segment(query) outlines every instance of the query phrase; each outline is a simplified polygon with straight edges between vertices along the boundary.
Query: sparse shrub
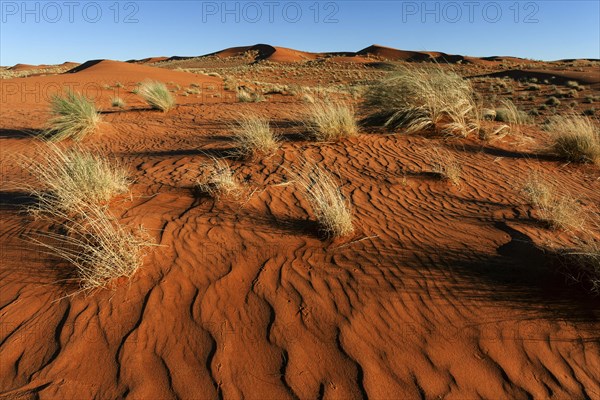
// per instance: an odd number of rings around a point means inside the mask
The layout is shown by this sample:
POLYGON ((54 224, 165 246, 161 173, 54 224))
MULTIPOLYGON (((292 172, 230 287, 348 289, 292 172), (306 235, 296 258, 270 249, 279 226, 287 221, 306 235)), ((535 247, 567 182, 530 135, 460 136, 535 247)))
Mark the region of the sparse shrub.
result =
POLYGON ((579 202, 569 194, 561 194, 559 185, 544 178, 540 172, 532 172, 526 180, 523 187, 523 191, 528 201, 538 211, 539 219, 555 229, 572 229, 577 230, 581 229, 584 225, 585 220, 583 211, 579 202))
POLYGON ((232 126, 235 141, 239 152, 241 156, 246 156, 269 155, 276 151, 279 146, 279 138, 272 132, 268 119, 250 115, 241 115, 238 123, 232 126))
POLYGON ((175 105, 175 100, 163 82, 151 81, 146 81, 139 87, 139 93, 152 108, 166 112, 173 108, 175 105))
POLYGON ((308 199, 316 218, 325 234, 334 237, 346 236, 354 232, 352 212, 349 204, 344 197, 338 185, 333 177, 330 173, 314 164, 305 162, 300 169, 292 173, 297 184, 302 188, 308 199))
POLYGON ((200 90, 196 88, 188 88, 184 91, 188 94, 199 94, 200 92, 200 90))
POLYGON ((560 100, 557 97, 553 96, 546 100, 545 104, 552 106, 557 106, 561 104, 560 100))
POLYGON ((202 165, 200 169, 202 174, 196 181, 195 188, 199 193, 204 194, 217 198, 223 196, 239 199, 243 192, 241 183, 237 179, 234 173, 229 166, 227 162, 211 157, 210 162, 202 165))
POLYGON ((112 107, 116 107, 121 108, 125 107, 125 104, 124 100, 119 97, 115 97, 111 99, 111 103, 112 107))
POLYGON ((579 83, 576 81, 568 81, 566 84, 567 86, 571 88, 575 88, 575 89, 579 87, 579 83))
POLYGON ((572 115, 567 117, 561 116, 552 117, 546 127, 552 140, 551 151, 561 157, 569 161, 580 162, 592 162, 600 164, 600 130, 589 117, 572 115))
POLYGON ((460 163, 449 151, 439 148, 434 148, 431 155, 432 167, 432 171, 437 174, 443 179, 448 181, 455 185, 460 185, 462 170, 460 163))
POLYGON ((455 73, 444 70, 440 66, 432 68, 404 68, 390 77, 370 87, 365 93, 363 107, 370 113, 369 122, 381 122, 385 127, 403 128, 409 133, 434 128, 453 135, 466 136, 478 128, 478 118, 473 90, 470 83, 455 73))
POLYGON ((316 102, 308 107, 305 118, 304 123, 308 131, 312 137, 319 141, 326 141, 337 140, 356 135, 358 131, 353 109, 349 106, 340 102, 316 102))
POLYGON ((51 97, 51 112, 54 117, 50 119, 48 128, 44 131, 43 136, 50 141, 60 141, 66 139, 72 139, 78 142, 95 131, 99 122, 101 121, 101 117, 92 101, 82 95, 68 91, 64 97, 58 96, 51 97))

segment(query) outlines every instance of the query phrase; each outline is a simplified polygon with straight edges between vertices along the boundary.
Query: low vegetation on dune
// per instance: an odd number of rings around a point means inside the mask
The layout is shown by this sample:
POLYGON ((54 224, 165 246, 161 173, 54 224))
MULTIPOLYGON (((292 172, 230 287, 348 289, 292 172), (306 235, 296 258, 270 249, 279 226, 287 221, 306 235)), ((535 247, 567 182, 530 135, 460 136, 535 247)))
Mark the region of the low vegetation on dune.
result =
POLYGON ((540 172, 533 172, 527 178, 523 186, 523 191, 529 203, 535 208, 539 219, 555 229, 574 230, 580 230, 584 227, 585 221, 585 214, 579 201, 569 194, 562 193, 558 185, 544 177, 540 172))
POLYGON ((106 208, 89 204, 79 204, 66 212, 58 210, 45 216, 56 226, 62 227, 55 232, 41 233, 30 236, 31 240, 52 255, 68 262, 75 267, 81 288, 87 290, 106 286, 113 279, 121 277, 131 277, 141 265, 147 249, 152 243, 143 229, 130 229, 120 224, 116 218, 112 216, 106 208))
POLYGON ((32 193, 38 200, 31 210, 53 213, 57 210, 67 211, 83 204, 103 204, 118 194, 127 192, 130 183, 128 170, 115 161, 89 151, 75 148, 64 150, 55 145, 41 148, 42 160, 26 160, 26 167, 40 185, 40 189, 31 189, 32 193))
POLYGON ((164 83, 155 81, 146 81, 141 84, 138 89, 138 93, 152 108, 166 112, 173 108, 176 104, 175 99, 164 83))
POLYGON ((92 101, 83 95, 75 93, 71 91, 67 91, 63 96, 56 95, 52 97, 50 104, 53 117, 50 119, 48 128, 43 133, 43 137, 50 141, 57 142, 67 139, 71 139, 75 141, 80 141, 95 131, 101 119, 101 117, 92 101))
POLYGON ((318 141, 333 141, 356 135, 358 131, 354 111, 350 106, 340 102, 332 102, 318 101, 307 107, 304 124, 311 137, 318 141))
MULTIPOLYGON (((579 240, 578 247, 560 251, 560 260, 563 273, 569 277, 573 281, 580 284, 594 295, 600 295, 600 240, 596 240, 588 238, 587 240, 579 240)), ((600 233, 600 226, 598 226, 596 231, 600 233)))
POLYGON ((31 240, 44 248, 51 254, 70 263, 75 266, 83 289, 90 289, 106 285, 111 278, 131 276, 140 265, 145 249, 150 243, 142 229, 130 230, 120 225, 108 210, 107 202, 117 194, 127 192, 130 183, 127 170, 114 161, 88 151, 77 149, 64 150, 51 143, 47 148, 41 148, 42 160, 27 160, 25 166, 35 179, 39 187, 29 187, 29 192, 38 200, 27 209, 34 215, 50 222, 50 232, 30 236, 31 240))
POLYGON ((194 187, 197 192, 201 194, 206 194, 212 197, 217 198, 223 196, 235 198, 239 198, 243 191, 242 185, 235 176, 229 165, 226 161, 211 157, 210 161, 201 166, 201 176, 197 179, 194 187))
POLYGON ((576 162, 592 162, 600 165, 600 128, 589 117, 573 115, 568 116, 556 116, 552 118, 546 126, 551 139, 551 152, 566 160, 576 162))
POLYGON ((454 185, 460 185, 461 180, 462 168, 458 160, 453 155, 451 152, 445 149, 438 148, 434 148, 431 153, 432 167, 432 171, 437 174, 443 179, 448 181, 454 185))
POLYGON ((111 106, 114 107, 122 108, 125 107, 125 101, 119 97, 115 97, 111 99, 111 106))
POLYGON ((354 232, 353 219, 351 207, 349 203, 345 198, 331 173, 310 162, 304 162, 303 166, 292 173, 294 179, 308 199, 316 218, 324 233, 331 237, 339 237, 349 235, 354 232))
POLYGON ((265 101, 265 98, 261 93, 253 92, 246 90, 242 89, 237 91, 237 98, 238 102, 261 102, 265 101))
POLYGON ((434 129, 449 134, 465 137, 479 128, 479 120, 473 88, 469 82, 454 72, 445 70, 438 66, 426 68, 413 68, 403 67, 397 72, 368 88, 364 96, 363 107, 368 114, 367 122, 380 124, 393 129, 404 129, 408 134, 429 129, 434 129))
POLYGON ((511 130, 516 133, 519 133, 519 125, 523 125, 528 124, 532 122, 532 118, 528 114, 523 111, 518 109, 516 105, 510 100, 506 99, 501 102, 501 107, 495 110, 496 114, 495 117, 496 121, 504 122, 511 125, 511 130))
POLYGON ((262 155, 272 155, 278 148, 280 143, 277 135, 271 130, 269 120, 261 117, 247 114, 242 114, 239 118, 236 124, 231 126, 239 155, 243 157, 257 156, 262 155))

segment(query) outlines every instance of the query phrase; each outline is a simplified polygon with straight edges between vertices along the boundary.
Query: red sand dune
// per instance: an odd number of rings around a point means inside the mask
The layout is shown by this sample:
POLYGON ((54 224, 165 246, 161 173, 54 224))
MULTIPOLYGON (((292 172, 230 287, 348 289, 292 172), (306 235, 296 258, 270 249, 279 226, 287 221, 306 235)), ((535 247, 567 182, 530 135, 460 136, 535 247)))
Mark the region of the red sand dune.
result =
POLYGON ((151 57, 137 60, 129 60, 126 62, 131 63, 146 64, 159 62, 169 60, 169 57, 159 56, 155 57, 151 57))
POLYGON ((222 58, 237 56, 239 56, 249 51, 255 51, 258 53, 255 59, 256 61, 267 60, 274 62, 296 62, 316 59, 320 55, 317 53, 312 53, 281 47, 277 47, 265 44, 258 44, 251 46, 245 46, 229 48, 209 55, 215 55, 222 58))
MULTIPOLYGON (((138 95, 131 93, 138 83, 148 80, 155 80, 165 83, 171 88, 178 84, 182 89, 194 84, 202 89, 202 95, 206 98, 215 95, 225 95, 219 90, 223 81, 219 78, 173 70, 169 70, 138 64, 108 60, 93 60, 82 64, 64 73, 53 75, 0 80, 0 95, 2 99, 3 117, 8 118, 13 115, 19 115, 26 113, 38 114, 47 116, 48 110, 48 103, 52 95, 62 93, 68 88, 76 92, 80 92, 95 100, 100 108, 110 107, 110 98, 117 96, 125 100, 128 106, 140 108, 147 107, 138 95), (115 87, 118 82, 124 87, 115 87)), ((178 97, 178 103, 185 103, 198 100, 193 97, 178 97)))
MULTIPOLYGON (((77 290, 71 265, 55 260, 26 241, 28 236, 49 226, 22 213, 30 198, 14 181, 31 179, 21 170, 19 155, 36 156, 36 142, 23 131, 42 129, 48 120, 48 102, 40 93, 44 87, 158 80, 165 82, 218 84, 220 79, 135 64, 105 60, 85 63, 68 74, 0 80, 0 171, 3 184, 0 200, 0 398, 13 399, 361 399, 598 399, 600 395, 599 303, 585 298, 551 273, 541 247, 557 234, 535 224, 531 207, 520 197, 519 181, 534 168, 593 205, 600 201, 599 170, 540 156, 544 135, 536 126, 523 127, 523 135, 537 142, 514 144, 509 138, 492 142, 422 135, 381 135, 366 128, 358 136, 339 142, 317 143, 305 140, 283 140, 277 154, 254 160, 226 159, 255 192, 244 204, 227 198, 217 200, 196 196, 191 189, 207 156, 225 156, 235 149, 230 126, 242 112, 269 117, 282 137, 294 134, 304 104, 299 97, 274 98, 258 103, 210 102, 191 96, 168 114, 141 107, 105 113, 98 132, 81 145, 118 158, 129 167, 133 179, 132 196, 122 195, 108 205, 125 226, 144 225, 157 243, 131 281, 116 280, 110 288, 87 295, 66 296, 77 290), (325 240, 319 237, 307 199, 289 182, 288 170, 307 157, 337 174, 342 190, 352 204, 357 233, 347 239, 325 240), (430 175, 433 148, 450 150, 462 166, 462 184, 455 187, 430 175)), ((293 51, 281 52, 283 60, 304 56, 293 51)))
MULTIPOLYGON (((490 65, 500 62, 518 63, 528 61, 514 57, 475 57, 449 54, 433 51, 415 51, 401 50, 389 47, 377 45, 372 45, 356 52, 329 52, 315 53, 264 44, 258 44, 250 46, 241 46, 229 48, 204 55, 199 57, 215 56, 220 58, 239 57, 250 51, 256 51, 257 55, 254 61, 267 60, 273 62, 292 63, 326 58, 333 61, 344 62, 365 63, 371 61, 373 57, 382 60, 414 62, 463 63, 469 64, 490 65)), ((172 57, 155 57, 138 60, 132 60, 128 62, 145 63, 169 60, 186 60, 198 57, 188 57, 174 56, 172 57)))
POLYGON ((23 64, 19 63, 7 69, 14 71, 36 70, 41 69, 45 69, 50 68, 55 66, 52 65, 43 65, 45 64, 39 65, 35 65, 23 64))

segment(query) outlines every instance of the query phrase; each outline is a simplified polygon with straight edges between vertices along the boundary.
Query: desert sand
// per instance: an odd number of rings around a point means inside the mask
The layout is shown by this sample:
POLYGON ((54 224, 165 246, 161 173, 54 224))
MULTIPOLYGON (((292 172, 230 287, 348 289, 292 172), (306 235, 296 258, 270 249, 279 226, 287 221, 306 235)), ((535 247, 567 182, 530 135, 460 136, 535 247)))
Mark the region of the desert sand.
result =
MULTIPOLYGON (((24 399, 126 398, 135 399, 289 399, 377 399, 600 399, 600 302, 554 272, 547 250, 558 242, 570 244, 569 232, 553 232, 536 223, 535 214, 520 193, 519 184, 530 169, 540 170, 590 206, 600 204, 600 174, 597 166, 570 164, 539 152, 547 139, 536 122, 522 127, 523 141, 509 136, 493 142, 427 133, 403 135, 363 126, 357 136, 338 142, 316 143, 303 138, 300 120, 305 102, 288 87, 268 94, 265 102, 235 102, 235 89, 222 88, 228 77, 255 91, 268 84, 337 87, 358 84, 385 76, 384 63, 446 60, 485 94, 498 76, 505 76, 512 93, 497 91, 498 98, 532 94, 516 79, 533 73, 543 88, 521 102, 527 111, 537 107, 561 85, 576 79, 586 88, 574 99, 576 111, 600 105, 598 96, 590 105, 582 100, 600 93, 597 62, 532 62, 510 58, 484 59, 372 47, 353 53, 315 54, 258 44, 226 50, 201 58, 152 58, 128 63, 108 60, 90 61, 63 73, 0 80, 1 217, 0 318, 0 397, 24 399), (104 289, 82 294, 68 263, 57 261, 26 239, 31 233, 49 228, 22 211, 33 199, 20 187, 32 178, 20 167, 19 156, 36 157, 36 134, 48 123, 48 98, 66 87, 87 91, 104 115, 97 133, 84 141, 82 146, 114 157, 127 164, 134 180, 130 194, 118 197, 109 205, 124 225, 144 225, 158 246, 151 249, 132 279, 117 279, 104 289), (254 191, 245 202, 195 196, 192 187, 201 164, 210 156, 227 158, 232 150, 230 126, 243 111, 268 117, 284 141, 274 156, 253 160, 228 159, 234 170, 254 191), (351 237, 331 239, 320 236, 305 199, 286 183, 288 167, 307 157, 334 172, 353 209, 356 231, 351 237), (168 113, 150 110, 131 90, 146 78, 166 82, 179 103, 168 113), (452 185, 431 176, 431 151, 435 146, 449 150, 463 165, 462 184, 452 185), (117 94, 127 102, 123 109, 112 108, 109 99, 117 94)), ((331 95, 357 105, 359 100, 340 89, 331 95)), ((551 111, 540 110, 534 121, 543 121, 551 111)), ((559 110, 569 107, 564 99, 559 110)))

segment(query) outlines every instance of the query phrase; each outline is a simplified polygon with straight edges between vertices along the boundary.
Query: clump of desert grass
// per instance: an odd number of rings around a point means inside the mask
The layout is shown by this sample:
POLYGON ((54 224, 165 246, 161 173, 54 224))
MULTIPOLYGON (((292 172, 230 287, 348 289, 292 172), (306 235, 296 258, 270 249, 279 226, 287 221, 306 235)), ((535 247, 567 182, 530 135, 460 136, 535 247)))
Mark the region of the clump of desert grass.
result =
POLYGON ((119 97, 115 97, 111 99, 111 106, 114 107, 120 108, 124 108, 126 104, 124 100, 121 98, 119 97))
POLYGON ((198 194, 206 194, 214 198, 219 198, 223 196, 232 198, 239 199, 243 193, 243 186, 236 177, 234 172, 226 161, 212 157, 209 161, 200 166, 201 176, 196 180, 194 188, 198 194))
POLYGON ((83 95, 75 93, 71 91, 67 91, 63 96, 54 95, 50 102, 52 117, 49 122, 49 126, 43 133, 43 137, 50 141, 57 142, 67 139, 71 139, 75 141, 80 141, 95 131, 101 119, 101 117, 92 101, 83 95))
POLYGON ((510 124, 511 130, 516 133, 520 133, 519 125, 523 125, 528 124, 532 122, 532 118, 526 113, 518 109, 516 105, 510 100, 506 99, 501 102, 502 106, 496 109, 496 115, 495 117, 496 121, 504 122, 510 124))
POLYGON ((431 155, 432 171, 442 179, 448 181, 456 186, 460 185, 462 172, 462 168, 460 163, 450 151, 437 147, 432 149, 431 155))
POLYGON ((600 165, 600 129, 589 117, 574 115, 568 116, 556 116, 552 118, 546 126, 552 142, 550 148, 551 152, 568 161, 579 162, 590 162, 600 165))
POLYGON ((156 81, 146 81, 141 84, 138 90, 139 95, 154 109, 166 112, 173 108, 175 105, 175 99, 164 83, 156 81))
POLYGON ((364 95, 363 108, 370 114, 366 121, 370 123, 379 123, 387 127, 395 129, 404 129, 407 134, 430 129, 434 129, 451 135, 466 136, 478 130, 479 124, 479 117, 473 89, 470 83, 454 72, 446 70, 439 66, 416 68, 403 67, 387 78, 369 87, 364 95))
POLYGON ((242 157, 259 156, 267 156, 272 154, 278 149, 280 144, 278 136, 272 130, 270 126, 269 119, 258 116, 247 114, 241 114, 236 124, 230 125, 234 135, 234 139, 237 149, 238 155, 242 157))
POLYGON ((127 192, 130 184, 129 173, 127 169, 118 162, 107 158, 94 152, 76 148, 63 150, 56 145, 51 144, 45 147, 40 146, 41 159, 23 161, 26 168, 41 186, 41 188, 30 188, 30 192, 38 199, 37 203, 31 207, 30 211, 37 214, 41 212, 54 213, 58 210, 67 211, 83 204, 103 204, 111 200, 114 196, 127 192))
POLYGON ((350 235, 354 232, 352 209, 349 203, 345 198, 340 189, 339 185, 331 173, 310 162, 305 161, 301 167, 290 172, 296 184, 300 187, 310 204, 316 219, 321 227, 322 231, 329 237, 338 237, 350 235))
POLYGON ((331 102, 317 101, 307 107, 304 124, 310 136, 318 141, 333 141, 357 135, 358 130, 353 107, 341 102, 331 102))
POLYGON ((558 183, 552 181, 544 177, 541 172, 535 171, 530 174, 526 179, 523 186, 523 192, 530 204, 534 207, 537 212, 538 218, 549 226, 555 229, 578 231, 584 228, 586 218, 584 211, 579 201, 574 197, 567 193, 563 193, 558 183))
MULTIPOLYGON (((560 251, 562 266, 562 272, 572 281, 580 284, 587 288, 591 294, 596 296, 600 295, 600 240, 588 237, 584 240, 578 239, 576 248, 566 249, 560 251)), ((596 227, 600 228, 600 225, 596 227)))
POLYGON ((265 98, 261 93, 253 92, 246 90, 242 89, 237 91, 237 98, 238 102, 261 102, 265 101, 265 98))
POLYGON ((82 290, 87 291, 104 287, 113 279, 123 277, 130 278, 141 266, 148 247, 152 244, 147 234, 142 227, 131 229, 120 224, 118 220, 104 207, 91 204, 77 204, 68 211, 60 210, 46 210, 46 218, 52 222, 52 226, 61 227, 55 231, 30 235, 30 240, 47 251, 50 255, 66 261, 75 267, 80 285, 82 290))
POLYGON ((50 231, 30 235, 30 240, 42 247, 50 254, 66 261, 75 267, 83 291, 105 286, 111 279, 119 277, 130 277, 140 266, 146 249, 151 243, 143 229, 130 229, 121 225, 108 209, 108 203, 115 195, 127 192, 130 183, 127 170, 114 161, 92 152, 76 148, 64 150, 55 145, 51 144, 40 148, 41 159, 24 160, 26 168, 37 182, 35 186, 28 187, 29 193, 36 198, 36 202, 28 207, 28 211, 35 216, 49 223, 50 231))

